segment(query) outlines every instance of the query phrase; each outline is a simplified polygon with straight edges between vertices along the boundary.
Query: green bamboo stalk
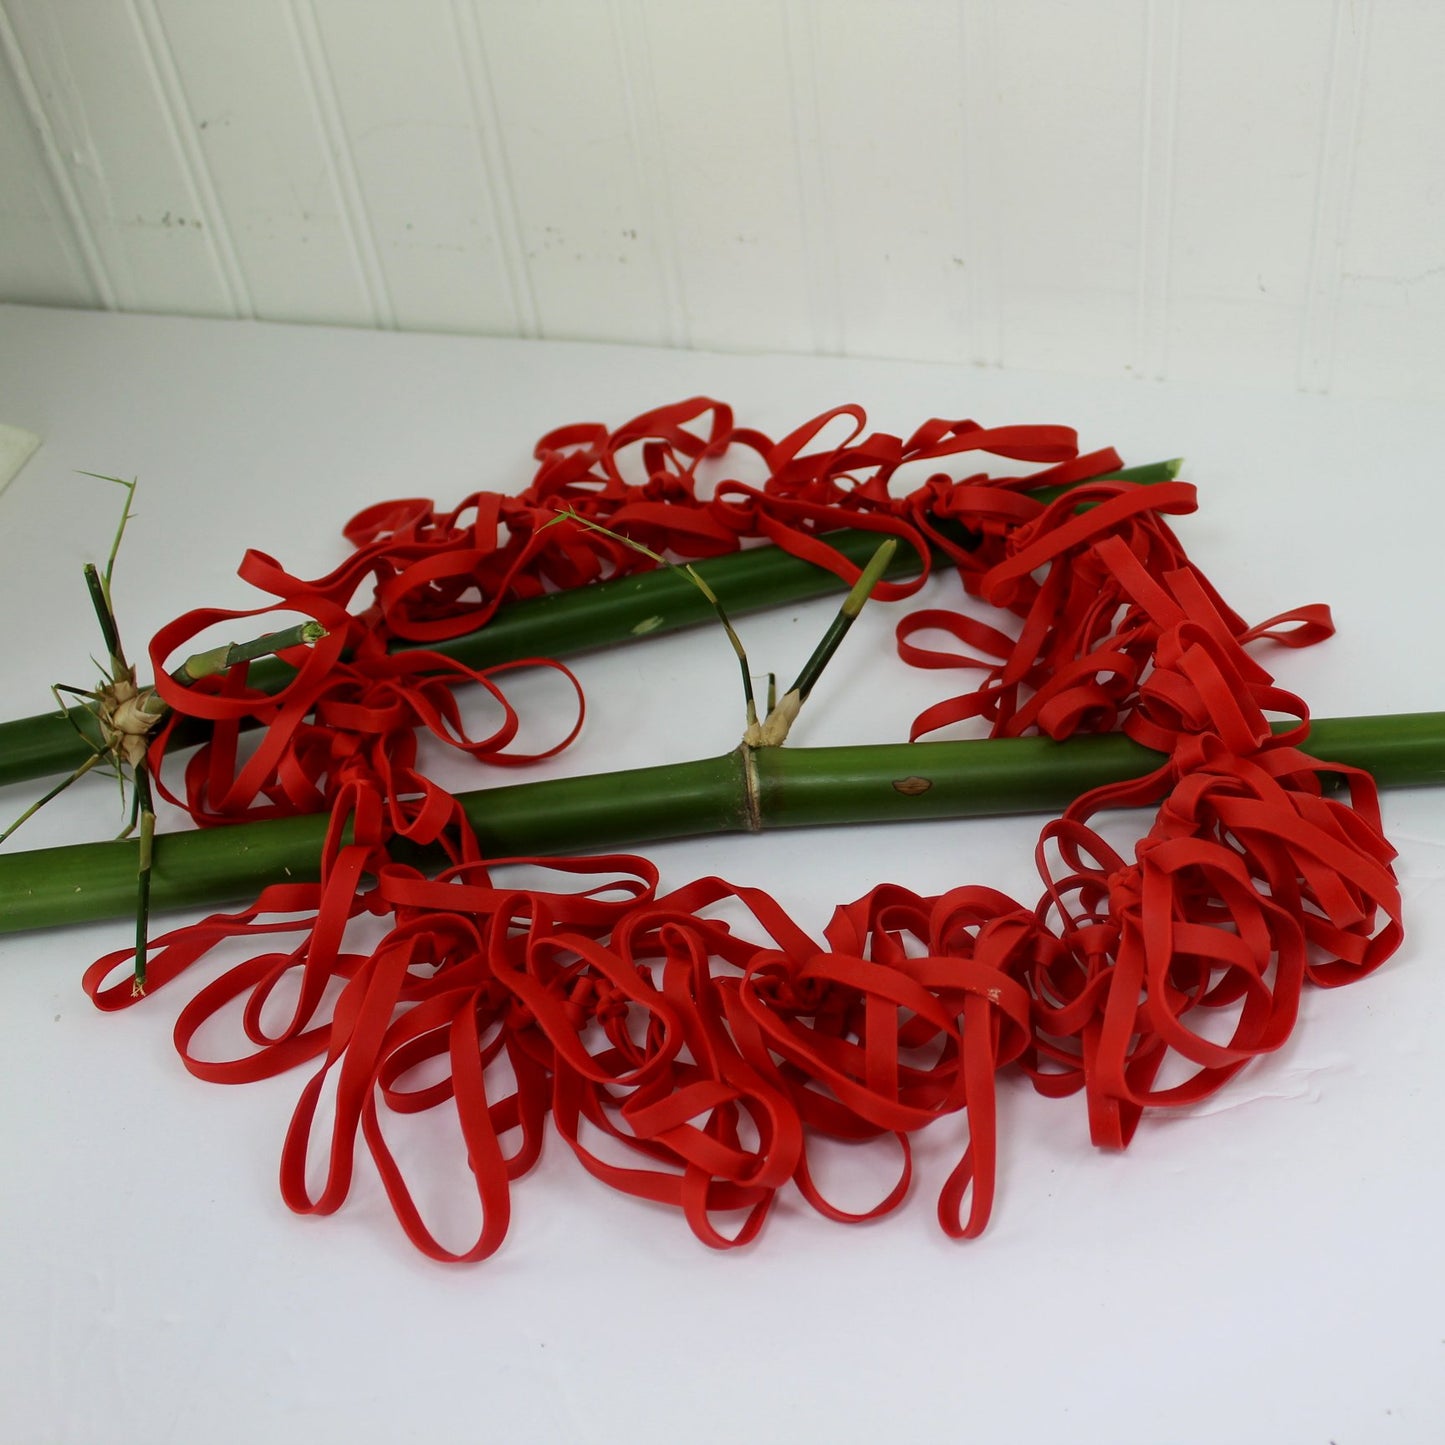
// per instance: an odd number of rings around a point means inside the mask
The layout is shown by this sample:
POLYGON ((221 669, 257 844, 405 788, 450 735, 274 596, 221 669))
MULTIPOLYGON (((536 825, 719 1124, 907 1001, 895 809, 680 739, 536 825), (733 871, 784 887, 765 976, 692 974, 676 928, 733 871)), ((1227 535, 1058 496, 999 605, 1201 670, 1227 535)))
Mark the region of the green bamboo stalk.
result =
POLYGON ((813 652, 809 657, 789 691, 797 694, 801 703, 806 702, 814 686, 862 610, 878 581, 882 579, 897 549, 896 539, 889 538, 880 545, 853 586, 813 652))
MULTIPOLYGON (((1161 755, 1115 734, 1057 743, 1041 738, 829 748, 742 748, 721 757, 592 776, 509 785, 461 795, 485 856, 494 858, 602 851, 688 836, 779 828, 1059 811, 1082 792, 1101 784, 1143 776, 1161 763, 1161 755)), ((154 839, 151 904, 156 911, 253 899, 267 884, 315 878, 327 818, 308 817, 158 836, 154 839)), ((0 933, 133 915, 140 844, 125 839, 0 855, 0 933)), ((1366 768, 1382 786, 1445 785, 1445 711, 1397 716, 1316 719, 1308 746, 1312 754, 1338 764, 1366 768)), ((396 856, 431 867, 439 858, 395 848, 396 856)))
MULTIPOLYGON (((670 569, 659 569, 592 586, 502 606, 485 627, 459 638, 424 644, 475 669, 533 657, 565 658, 616 643, 715 622, 713 607, 691 582, 670 569)), ((763 546, 692 564, 697 572, 726 603, 733 616, 753 613, 847 590, 844 581, 773 546, 763 546)), ((89 709, 77 705, 64 713, 49 713, 0 724, 0 786, 74 770, 92 750, 76 728, 95 730, 89 709)), ((859 566, 865 565, 879 542, 878 532, 846 529, 826 534, 826 541, 859 566)), ((1181 463, 1176 459, 1120 470, 1092 480, 1123 479, 1146 485, 1177 478, 1181 463)), ((253 663, 247 681, 261 690, 278 691, 295 672, 275 658, 253 663)), ((902 549, 883 575, 895 581, 918 573, 922 560, 910 549, 902 549)), ((176 731, 176 746, 203 741, 206 724, 187 718, 176 731)), ((1067 488, 1040 488, 1030 494, 1047 502, 1067 488)), ((959 527, 957 539, 967 545, 972 536, 959 527)), ((409 650, 423 644, 397 644, 393 650, 409 650)), ((935 564, 947 562, 946 554, 936 553, 935 564)))
POLYGON ((87 563, 83 569, 84 578, 91 596, 94 610, 99 623, 109 660, 109 673, 113 680, 129 673, 109 599, 109 566, 104 580, 94 565, 87 563))
POLYGON ((190 686, 204 678, 220 674, 242 663, 267 658, 297 645, 312 645, 327 636, 326 628, 313 620, 309 620, 285 629, 269 633, 245 643, 226 643, 188 657, 170 676, 184 686, 190 686))
POLYGON ((776 678, 769 673, 769 703, 767 715, 761 724, 757 720, 749 691, 748 726, 743 735, 744 745, 751 747, 776 747, 786 741, 792 726, 816 683, 884 574, 897 549, 897 539, 889 537, 881 543, 865 566, 792 686, 780 700, 775 700, 776 678))

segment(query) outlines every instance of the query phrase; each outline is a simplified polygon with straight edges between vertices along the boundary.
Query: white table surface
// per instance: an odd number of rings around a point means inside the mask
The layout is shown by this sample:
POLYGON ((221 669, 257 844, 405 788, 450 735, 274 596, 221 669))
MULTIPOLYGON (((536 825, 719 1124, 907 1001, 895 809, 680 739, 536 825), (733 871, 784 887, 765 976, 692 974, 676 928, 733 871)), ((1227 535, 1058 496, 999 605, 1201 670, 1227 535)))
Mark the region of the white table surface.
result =
MULTIPOLYGON (((936 1228, 932 1202, 960 1142, 947 1123, 930 1130, 912 1200, 881 1224, 844 1229, 789 1201, 748 1250, 710 1253, 672 1212, 609 1193, 553 1138, 539 1169, 515 1187, 513 1230, 499 1255, 481 1267, 438 1267, 410 1249, 364 1163, 347 1206, 331 1219, 293 1217, 279 1199, 274 1172, 300 1075, 233 1090, 186 1074, 169 1041, 185 982, 116 1017, 94 1012, 79 989, 81 970, 127 931, 109 923, 0 939, 0 1438, 21 1442, 903 1440, 1126 1442, 1427 1442, 1445 1430, 1445 889, 1445 798, 1422 790, 1387 795, 1410 932, 1396 960, 1363 984, 1307 996, 1296 1036, 1207 1105, 1147 1122, 1124 1155, 1091 1148, 1081 1099, 1042 1101, 1019 1078, 1001 1086, 1001 1179, 993 1225, 978 1243, 952 1244, 936 1228)), ((1067 423, 1136 462, 1184 453, 1203 505, 1178 528, 1192 554, 1241 613, 1256 619, 1306 601, 1332 603, 1340 635, 1313 652, 1271 654, 1279 678, 1324 715, 1445 708, 1440 645, 1442 525, 1438 413, 1415 406, 922 365, 385 334, 0 307, 0 420, 41 434, 44 445, 0 498, 0 656, 7 716, 43 710, 51 681, 89 684, 97 640, 79 570, 108 547, 119 494, 80 470, 141 478, 114 592, 132 650, 182 609, 249 602, 233 571, 246 544, 317 574, 342 557, 341 522, 366 502, 407 494, 454 500, 477 486, 521 487, 536 436, 568 420, 622 421, 651 406, 705 390, 775 436, 836 402, 860 401, 880 429, 904 431, 930 415, 1067 423)), ((1034 899, 1033 818, 685 842, 654 850, 669 884, 710 872, 767 884, 810 929, 884 878, 930 892, 974 880, 1034 899)), ((740 730, 735 666, 720 636, 696 633, 592 655, 577 665, 591 702, 586 732, 553 774, 724 752, 740 730)), ((888 643, 897 610, 871 608, 798 724, 798 743, 899 740, 940 679, 903 668, 888 643)), ((87 781, 27 828, 10 847, 106 837, 119 825, 114 785, 87 781)), ((755 668, 795 669, 832 611, 818 602, 744 624, 755 668)), ((422 1191, 452 1239, 472 1225, 434 1171, 422 1191)), ((863 1200, 870 1181, 836 1161, 836 1191, 863 1200)), ((440 1134, 407 1146, 417 1167, 453 1142, 440 1134)), ((0 788, 7 821, 35 791, 0 788)))

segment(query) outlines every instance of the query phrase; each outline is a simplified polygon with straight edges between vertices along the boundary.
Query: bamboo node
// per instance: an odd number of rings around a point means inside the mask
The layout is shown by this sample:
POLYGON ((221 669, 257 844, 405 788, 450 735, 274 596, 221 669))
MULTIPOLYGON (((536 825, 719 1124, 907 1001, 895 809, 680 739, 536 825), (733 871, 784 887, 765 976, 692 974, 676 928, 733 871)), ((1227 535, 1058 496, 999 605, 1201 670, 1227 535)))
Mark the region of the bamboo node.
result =
POLYGON ((754 833, 763 831, 761 796, 761 785, 753 747, 745 740, 739 749, 742 765, 742 785, 743 802, 747 831, 754 833))

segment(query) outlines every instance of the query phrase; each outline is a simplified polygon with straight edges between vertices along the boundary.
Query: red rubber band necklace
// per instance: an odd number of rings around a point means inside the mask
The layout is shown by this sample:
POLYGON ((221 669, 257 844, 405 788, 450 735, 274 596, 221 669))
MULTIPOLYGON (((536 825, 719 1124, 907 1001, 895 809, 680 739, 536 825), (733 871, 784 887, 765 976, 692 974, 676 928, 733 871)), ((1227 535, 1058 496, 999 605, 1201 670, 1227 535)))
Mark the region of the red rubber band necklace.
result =
MULTIPOLYGON (((1164 519, 1195 509, 1191 484, 1118 478, 1114 452, 1081 453, 1071 429, 928 419, 907 438, 868 430, 860 407, 836 407, 777 440, 736 424, 725 404, 696 397, 620 426, 570 425, 540 439, 532 482, 516 496, 479 491, 446 512, 414 498, 369 507, 345 527, 352 553, 329 576, 301 580, 265 554, 246 553, 239 574, 270 599, 257 612, 302 612, 327 628, 325 641, 286 654, 296 673, 278 693, 251 686, 245 664, 189 688, 169 680, 165 666, 193 636, 240 613, 195 610, 159 631, 150 658, 173 721, 150 745, 157 778, 180 719, 203 719, 210 732, 165 790, 202 827, 320 812, 330 815, 318 880, 268 886, 250 906, 180 927, 152 941, 146 979, 153 994, 225 943, 228 962, 179 1011, 175 1046, 193 1075, 226 1084, 304 1072, 279 1164, 282 1198, 299 1213, 339 1209, 364 1151, 408 1237, 432 1259, 481 1260, 508 1231, 513 1185, 538 1161, 549 1125, 595 1180, 681 1212, 698 1239, 718 1248, 748 1243, 788 1189, 830 1219, 856 1223, 894 1211, 912 1190, 912 1140, 925 1125, 952 1132, 956 1163, 935 1191, 938 1221, 951 1236, 978 1236, 995 1202, 999 1071, 1020 1070, 1047 1096, 1083 1095, 1094 1142, 1122 1148, 1146 1110, 1197 1103, 1290 1035, 1305 983, 1331 987, 1364 976, 1401 941, 1400 900, 1371 777, 1310 756, 1308 710, 1256 660, 1257 644, 1310 645, 1332 631, 1320 606, 1247 625, 1188 558, 1164 519), (455 796, 425 772, 421 730, 489 766, 517 768, 567 746, 582 724, 581 689, 561 662, 532 658, 474 667, 436 650, 512 603, 631 574, 655 564, 617 535, 681 563, 767 543, 855 583, 861 569, 828 540, 839 527, 861 529, 954 565, 966 595, 998 610, 999 626, 947 607, 912 613, 896 629, 903 661, 969 681, 916 718, 913 739, 978 718, 994 738, 1121 732, 1161 754, 1149 777, 1086 792, 1039 834, 1037 901, 966 882, 933 897, 884 882, 810 933, 763 890, 704 878, 669 889, 641 855, 486 858, 455 796), (436 1239, 387 1140, 412 1114, 454 1109, 480 1214, 475 1238, 456 1249, 436 1239), (887 1150, 900 1161, 896 1182, 873 1207, 850 1213, 824 1197, 813 1177, 821 1140, 887 1150), (506 691, 514 668, 541 664, 568 679, 578 703, 542 753, 519 751, 520 718, 506 691), (1157 810, 1129 857, 1090 827, 1098 810, 1123 805, 1157 810), (485 736, 469 736, 456 693, 464 684, 489 693, 498 722, 485 736), (245 1039, 233 1058, 202 1057, 195 1040, 219 1018, 245 1039), (399 852, 398 843, 442 849, 446 866, 430 877, 399 852), (1028 466, 1020 476, 969 471, 982 458, 1028 466), (562 511, 594 526, 551 525, 562 511)), ((130 949, 91 966, 84 987, 103 1010, 131 1006, 130 949)), ((885 601, 915 594, 923 577, 876 585, 885 601)))

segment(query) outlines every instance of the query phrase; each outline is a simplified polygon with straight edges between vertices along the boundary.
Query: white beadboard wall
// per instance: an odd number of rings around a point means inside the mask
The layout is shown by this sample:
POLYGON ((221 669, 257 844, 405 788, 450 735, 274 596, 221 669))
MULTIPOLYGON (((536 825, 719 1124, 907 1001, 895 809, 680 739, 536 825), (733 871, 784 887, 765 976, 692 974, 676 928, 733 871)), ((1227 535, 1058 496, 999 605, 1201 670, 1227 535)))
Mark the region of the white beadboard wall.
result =
POLYGON ((1445 4, 1438 0, 0 0, 0 300, 376 327, 910 358, 1445 400, 1445 4))

